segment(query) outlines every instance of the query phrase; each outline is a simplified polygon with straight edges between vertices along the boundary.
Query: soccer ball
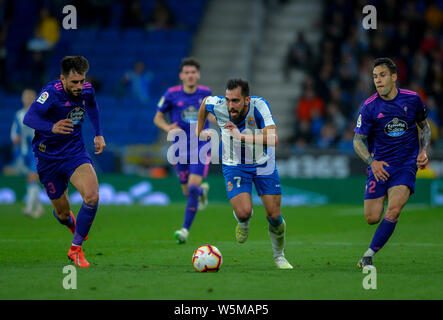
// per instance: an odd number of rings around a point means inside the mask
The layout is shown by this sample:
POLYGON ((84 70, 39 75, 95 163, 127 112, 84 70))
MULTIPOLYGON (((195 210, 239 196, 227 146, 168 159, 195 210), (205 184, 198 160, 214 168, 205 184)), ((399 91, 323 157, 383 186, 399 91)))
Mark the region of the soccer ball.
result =
POLYGON ((220 251, 215 246, 211 245, 203 245, 196 249, 193 254, 192 261, 194 269, 199 272, 218 272, 222 264, 222 255, 220 251))

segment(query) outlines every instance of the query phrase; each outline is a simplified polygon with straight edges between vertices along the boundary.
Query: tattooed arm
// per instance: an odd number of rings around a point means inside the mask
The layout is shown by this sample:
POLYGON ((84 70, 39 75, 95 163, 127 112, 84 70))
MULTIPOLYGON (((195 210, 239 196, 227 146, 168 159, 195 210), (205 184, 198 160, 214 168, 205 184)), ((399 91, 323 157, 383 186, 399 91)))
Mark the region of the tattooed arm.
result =
POLYGON ((375 178, 376 178, 377 182, 381 179, 381 180, 386 181, 390 174, 384 169, 384 166, 389 166, 389 164, 383 161, 376 161, 370 153, 366 145, 367 136, 357 133, 355 133, 353 141, 354 150, 361 159, 371 167, 373 173, 375 178))
POLYGON ((421 169, 425 168, 428 163, 428 159, 427 152, 430 145, 431 139, 431 129, 429 124, 426 119, 418 123, 419 128, 420 126, 420 150, 419 154, 417 158, 417 166, 421 169))
POLYGON ((374 160, 374 159, 369 152, 367 147, 366 145, 367 137, 368 136, 357 133, 356 132, 354 136, 353 143, 354 149, 357 154, 363 161, 369 165, 371 165, 374 160))

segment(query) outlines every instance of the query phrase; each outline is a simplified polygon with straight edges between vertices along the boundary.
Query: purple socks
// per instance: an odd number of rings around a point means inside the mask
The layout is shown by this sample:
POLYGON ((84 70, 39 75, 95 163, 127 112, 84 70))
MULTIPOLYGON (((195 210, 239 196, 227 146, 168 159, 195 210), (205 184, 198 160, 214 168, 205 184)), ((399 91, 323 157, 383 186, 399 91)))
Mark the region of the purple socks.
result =
POLYGON ((198 207, 199 198, 202 194, 202 189, 198 185, 190 184, 188 187, 188 202, 186 207, 183 228, 189 230, 192 224, 196 214, 198 207))
POLYGON ((387 218, 383 218, 376 230, 371 243, 370 245, 370 249, 371 249, 375 252, 379 251, 385 244, 388 240, 392 234, 394 230, 397 223, 398 219, 394 221, 387 218))
POLYGON ((53 214, 56 219, 63 225, 65 225, 69 227, 71 227, 72 226, 74 221, 72 217, 71 218, 71 214, 66 220, 61 220, 57 215, 55 212, 55 210, 53 210, 53 214))
POLYGON ((77 216, 75 232, 74 237, 72 244, 77 246, 81 246, 84 239, 88 234, 94 220, 97 211, 98 205, 90 205, 83 202, 82 206, 77 216))

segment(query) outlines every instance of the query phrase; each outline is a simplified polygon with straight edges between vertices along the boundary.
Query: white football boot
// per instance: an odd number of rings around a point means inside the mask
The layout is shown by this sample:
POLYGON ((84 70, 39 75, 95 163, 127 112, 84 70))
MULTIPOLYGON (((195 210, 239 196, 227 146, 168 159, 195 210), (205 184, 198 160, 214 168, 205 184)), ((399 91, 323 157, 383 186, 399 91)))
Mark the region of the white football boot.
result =
POLYGON ((174 237, 176 240, 178 244, 182 244, 186 242, 189 235, 189 231, 187 229, 183 228, 181 229, 176 231, 174 235, 174 237))

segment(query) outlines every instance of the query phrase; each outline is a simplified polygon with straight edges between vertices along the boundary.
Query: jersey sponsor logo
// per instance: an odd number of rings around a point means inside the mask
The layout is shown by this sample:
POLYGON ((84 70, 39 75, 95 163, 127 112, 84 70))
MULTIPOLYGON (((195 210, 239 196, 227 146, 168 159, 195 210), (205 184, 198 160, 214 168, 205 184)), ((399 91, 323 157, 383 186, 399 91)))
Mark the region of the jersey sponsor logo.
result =
POLYGON ((356 127, 359 128, 361 127, 362 123, 362 118, 361 114, 360 114, 357 121, 356 127))
POLYGON ((78 124, 84 120, 85 111, 86 110, 81 107, 76 107, 68 113, 67 118, 68 119, 72 120, 74 125, 76 125, 78 124))
POLYGON ((195 121, 197 121, 198 114, 198 110, 193 106, 189 106, 189 107, 182 111, 182 112, 181 116, 183 120, 189 123, 195 121))
POLYGON ((49 95, 49 93, 45 91, 46 92, 43 92, 37 100, 38 103, 43 104, 44 104, 47 99, 48 99, 49 95))
POLYGON ((407 131, 408 127, 407 123, 404 121, 397 118, 394 118, 394 119, 387 123, 385 126, 384 130, 387 135, 393 137, 397 137, 401 136, 407 131))

